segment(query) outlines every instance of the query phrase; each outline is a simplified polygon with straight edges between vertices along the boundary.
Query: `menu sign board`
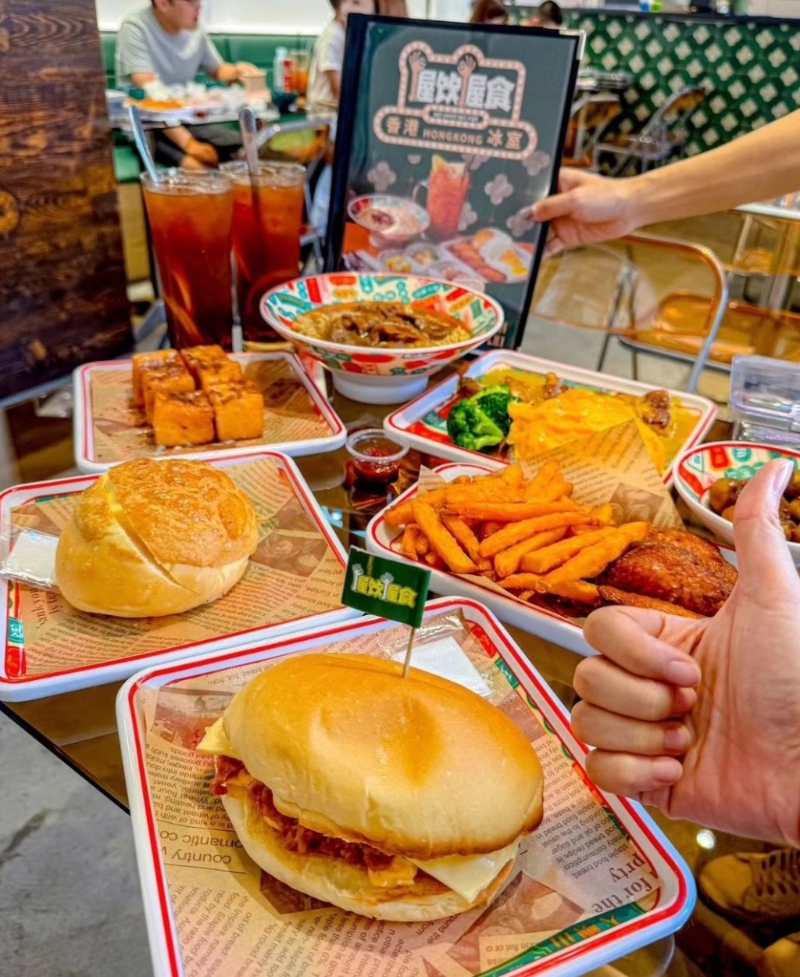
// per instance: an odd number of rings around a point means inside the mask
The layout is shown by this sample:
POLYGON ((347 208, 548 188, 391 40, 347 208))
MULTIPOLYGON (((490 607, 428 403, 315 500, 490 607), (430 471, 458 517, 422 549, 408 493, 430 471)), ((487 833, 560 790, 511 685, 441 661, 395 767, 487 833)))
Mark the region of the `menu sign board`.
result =
POLYGON ((423 274, 488 292, 502 304, 508 323, 498 342, 506 347, 519 345, 545 238, 542 227, 531 223, 525 216, 531 205, 554 190, 578 62, 579 37, 551 31, 349 16, 328 236, 327 270, 347 269, 423 274))

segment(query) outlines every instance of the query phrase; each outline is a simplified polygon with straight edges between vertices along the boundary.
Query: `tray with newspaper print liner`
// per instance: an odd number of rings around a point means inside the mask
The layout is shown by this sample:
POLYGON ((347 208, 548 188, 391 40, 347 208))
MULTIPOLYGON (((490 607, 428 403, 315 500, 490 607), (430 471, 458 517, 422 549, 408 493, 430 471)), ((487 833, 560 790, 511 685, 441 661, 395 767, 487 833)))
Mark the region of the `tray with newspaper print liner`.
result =
POLYGON ((221 715, 234 692, 282 657, 312 651, 361 653, 402 660, 408 633, 404 625, 368 617, 245 646, 224 656, 207 651, 193 660, 143 671, 123 685, 117 699, 117 716, 153 965, 157 976, 240 974, 249 977, 345 977, 369 973, 373 977, 483 977, 536 975, 575 977, 676 931, 689 917, 696 895, 688 867, 637 802, 601 793, 584 775, 587 748, 573 736, 566 710, 499 622, 477 601, 441 598, 428 602, 411 663, 466 685, 501 708, 529 736, 545 771, 544 821, 523 844, 510 879, 492 905, 432 923, 386 923, 350 914, 291 890, 258 869, 242 850, 218 799, 209 793, 214 760, 194 750, 206 727, 221 715))
POLYGON ((239 441, 218 442, 188 447, 165 448, 156 446, 151 427, 145 423, 144 412, 132 405, 132 378, 130 361, 108 361, 85 364, 74 372, 74 425, 75 463, 80 471, 90 473, 101 472, 118 463, 140 457, 182 457, 203 460, 249 454, 257 450, 279 451, 290 456, 298 456, 334 450, 344 445, 347 433, 343 423, 322 394, 297 355, 285 352, 227 354, 241 365, 247 379, 256 384, 264 395, 264 432, 261 438, 239 441))
POLYGON ((248 455, 218 458, 210 463, 227 471, 254 503, 259 525, 259 544, 241 581, 221 599, 176 616, 136 620, 83 613, 69 606, 58 592, 20 581, 20 567, 36 567, 38 580, 55 580, 55 544, 79 494, 100 476, 80 476, 18 486, 0 493, 0 537, 7 542, 0 585, 0 633, 4 640, 0 660, 0 701, 23 701, 125 679, 146 665, 175 661, 208 650, 230 648, 255 635, 281 634, 358 615, 340 602, 347 556, 292 459, 275 452, 252 452, 248 455))

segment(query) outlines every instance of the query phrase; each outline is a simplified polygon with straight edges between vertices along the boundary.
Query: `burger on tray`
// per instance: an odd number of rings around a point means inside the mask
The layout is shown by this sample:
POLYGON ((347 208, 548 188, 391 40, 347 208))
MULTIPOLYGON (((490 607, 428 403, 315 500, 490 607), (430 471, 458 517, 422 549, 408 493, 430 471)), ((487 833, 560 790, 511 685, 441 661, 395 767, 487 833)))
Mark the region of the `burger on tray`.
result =
POLYGON ((542 819, 543 772, 534 749, 517 726, 496 707, 462 686, 412 667, 405 678, 399 663, 350 654, 309 654, 287 659, 267 670, 238 692, 222 717, 208 731, 197 749, 217 756, 213 785, 247 853, 263 870, 299 891, 368 917, 399 921, 417 921, 444 918, 490 902, 510 875, 521 839, 536 828, 542 819))

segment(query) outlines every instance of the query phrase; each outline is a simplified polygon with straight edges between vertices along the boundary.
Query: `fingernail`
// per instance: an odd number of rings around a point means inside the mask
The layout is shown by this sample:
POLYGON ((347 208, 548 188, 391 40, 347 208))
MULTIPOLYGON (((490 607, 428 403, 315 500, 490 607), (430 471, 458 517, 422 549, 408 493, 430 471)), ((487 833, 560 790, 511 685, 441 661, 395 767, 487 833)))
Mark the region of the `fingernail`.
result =
POLYGON ((789 479, 794 469, 793 463, 787 459, 780 459, 774 463, 771 475, 770 491, 773 497, 774 504, 779 504, 789 479))
POLYGON ((665 667, 665 676, 670 683, 680 686, 695 686, 699 680, 699 670, 697 665, 692 661, 688 661, 681 659, 672 661, 665 667))
POLYGON ((527 219, 533 222, 537 221, 538 204, 533 204, 529 211, 528 210, 527 219))
POLYGON ((659 757, 653 763, 653 777, 656 782, 664 784, 670 784, 674 783, 679 779, 681 770, 677 767, 678 762, 675 758, 659 757))
POLYGON ((682 752, 687 749, 690 741, 690 737, 688 731, 685 726, 676 726, 666 730, 664 736, 664 748, 672 752, 682 752))

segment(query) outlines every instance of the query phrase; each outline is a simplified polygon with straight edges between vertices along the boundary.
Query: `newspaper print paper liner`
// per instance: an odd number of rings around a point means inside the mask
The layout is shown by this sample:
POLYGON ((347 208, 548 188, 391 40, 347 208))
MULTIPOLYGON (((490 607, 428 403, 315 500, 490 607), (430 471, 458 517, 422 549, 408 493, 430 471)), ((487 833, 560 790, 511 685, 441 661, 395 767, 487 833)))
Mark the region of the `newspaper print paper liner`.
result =
POLYGON ((246 374, 265 393, 265 428, 262 438, 167 449, 154 445, 151 427, 145 424, 142 411, 131 406, 131 362, 107 361, 85 364, 74 372, 74 428, 75 462, 80 472, 99 473, 120 462, 143 457, 184 457, 200 460, 249 454, 261 447, 297 457, 343 447, 347 433, 344 425, 308 374, 297 355, 285 352, 229 354, 230 358, 240 363, 246 374))
MULTIPOLYGON (((580 623, 569 619, 548 608, 531 604, 477 576, 466 576, 431 568, 431 592, 453 596, 462 596, 482 602, 504 622, 584 656, 592 655, 596 653, 585 641, 580 623)), ((384 509, 369 522, 366 532, 366 549, 375 555, 386 556, 407 563, 414 563, 391 545, 403 532, 386 525, 384 509)), ((497 468, 476 465, 450 464, 434 468, 432 473, 448 482, 461 475, 485 475, 497 468)), ((661 524, 666 525, 683 526, 664 488, 665 502, 655 515, 661 514, 661 524)), ((396 499, 393 506, 417 494, 418 485, 414 485, 396 499)), ((720 548, 727 560, 735 565, 733 554, 724 547, 720 548)))
MULTIPOLYGON (((466 667, 489 682, 511 717, 527 731, 546 765, 545 819, 538 831, 552 825, 547 839, 534 833, 512 877, 488 911, 479 909, 432 924, 380 924, 297 895, 286 909, 276 908, 275 890, 268 877, 243 855, 246 874, 259 882, 238 881, 236 891, 256 892, 264 914, 256 922, 259 935, 278 927, 272 943, 300 956, 305 930, 307 955, 315 951, 310 942, 321 932, 331 947, 330 959, 295 969, 277 961, 255 961, 237 972, 253 977, 270 974, 286 977, 345 977, 354 972, 390 977, 500 976, 575 977, 676 931, 688 919, 695 901, 694 883, 688 867, 638 803, 601 792, 585 778, 586 747, 572 736, 567 712, 506 631, 484 607, 473 601, 442 598, 428 602, 423 627, 446 615, 466 621, 482 657, 466 667), (604 839, 610 858, 594 865, 567 862, 579 847, 580 839, 553 849, 571 822, 596 843, 604 839), (582 912, 578 922, 559 929, 546 893, 582 912), (645 878, 653 880, 646 904, 609 897, 596 902, 599 885, 610 893, 627 884, 625 899, 635 900, 645 878), (417 946, 394 967, 387 958, 401 929, 405 946, 417 946), (533 904, 544 897, 537 922, 544 928, 549 914, 557 928, 530 932, 533 904), (514 930, 511 920, 524 901, 528 931, 514 930), (337 948, 362 962, 360 967, 332 962, 337 948), (580 905, 564 896, 562 883, 582 887, 580 905), (611 874, 616 858, 629 858, 626 837, 636 856, 611 874), (292 928, 292 946, 279 942, 286 928, 292 928), (339 938, 346 925, 356 947, 339 938), (518 871, 520 864, 536 869, 536 875, 518 871), (332 922, 323 928, 320 919, 328 913, 332 922), (460 934, 445 943, 440 933, 460 934), (557 889, 535 880, 545 876, 557 889), (464 950, 473 964, 465 965, 464 950)), ((182 933, 187 942, 197 932, 197 946, 182 948, 176 917, 184 908, 175 906, 178 896, 196 896, 201 877, 176 861, 177 850, 170 855, 156 812, 159 769, 172 755, 148 763, 147 734, 156 721, 159 691, 184 682, 188 697, 199 677, 221 691, 221 682, 213 683, 214 673, 243 670, 235 688, 251 678, 256 664, 307 651, 329 651, 335 643, 372 636, 373 647, 388 632, 406 630, 392 622, 370 617, 252 645, 225 656, 206 654, 190 661, 145 671, 126 682, 117 697, 117 717, 153 966, 157 977, 225 972, 225 961, 211 952, 199 962, 195 955, 214 941, 213 930, 196 931, 185 913, 182 933), (177 892, 170 891, 168 859, 177 892)), ((218 925, 231 953, 230 933, 247 927, 241 918, 252 901, 235 906, 232 894, 227 901, 229 917, 220 909, 218 925)), ((231 889, 219 881, 219 871, 234 872, 218 865, 194 908, 201 917, 217 885, 218 907, 231 889)), ((183 845, 211 844, 207 838, 192 839, 192 833, 202 830, 172 819, 166 829, 183 845)), ((229 699, 229 691, 210 712, 220 713, 229 699)), ((187 795, 185 813, 192 814, 195 803, 187 795)), ((202 789, 196 770, 191 790, 202 789)), ((198 847, 195 862, 206 861, 198 847)))
MULTIPOLYGON (((346 554, 292 459, 276 452, 255 452, 212 461, 213 466, 227 469, 233 477, 258 484, 247 493, 255 500, 261 531, 259 546, 242 581, 220 600, 176 616, 136 621, 83 613, 70 608, 56 592, 42 590, 1 576, 0 633, 3 637, 3 652, 0 658, 0 701, 23 701, 125 679, 147 664, 179 660, 209 648, 228 648, 256 635, 289 633, 309 626, 358 616, 358 611, 341 606, 340 599, 346 554), (280 551, 291 546, 296 559, 289 559, 280 551), (288 605, 292 613, 281 617, 288 605)), ((76 496, 96 480, 96 474, 17 486, 0 493, 0 535, 8 535, 12 522, 56 536, 68 515, 69 496, 76 496)))
MULTIPOLYGON (((441 412, 457 393, 460 377, 452 376, 387 416, 383 423, 386 429, 400 436, 414 448, 441 459, 477 463, 489 467, 498 468, 509 463, 507 459, 456 447, 447 436, 441 412)), ((570 385, 586 387, 599 392, 614 393, 618 392, 643 395, 660 387, 592 371, 512 351, 496 350, 476 358, 463 375, 468 378, 478 378, 495 369, 512 368, 542 375, 551 372, 570 385)), ((713 422, 716 415, 716 405, 703 397, 669 389, 670 396, 679 398, 682 405, 697 415, 697 421, 686 440, 679 447, 664 473, 664 484, 672 485, 674 467, 681 452, 699 442, 713 422)))

